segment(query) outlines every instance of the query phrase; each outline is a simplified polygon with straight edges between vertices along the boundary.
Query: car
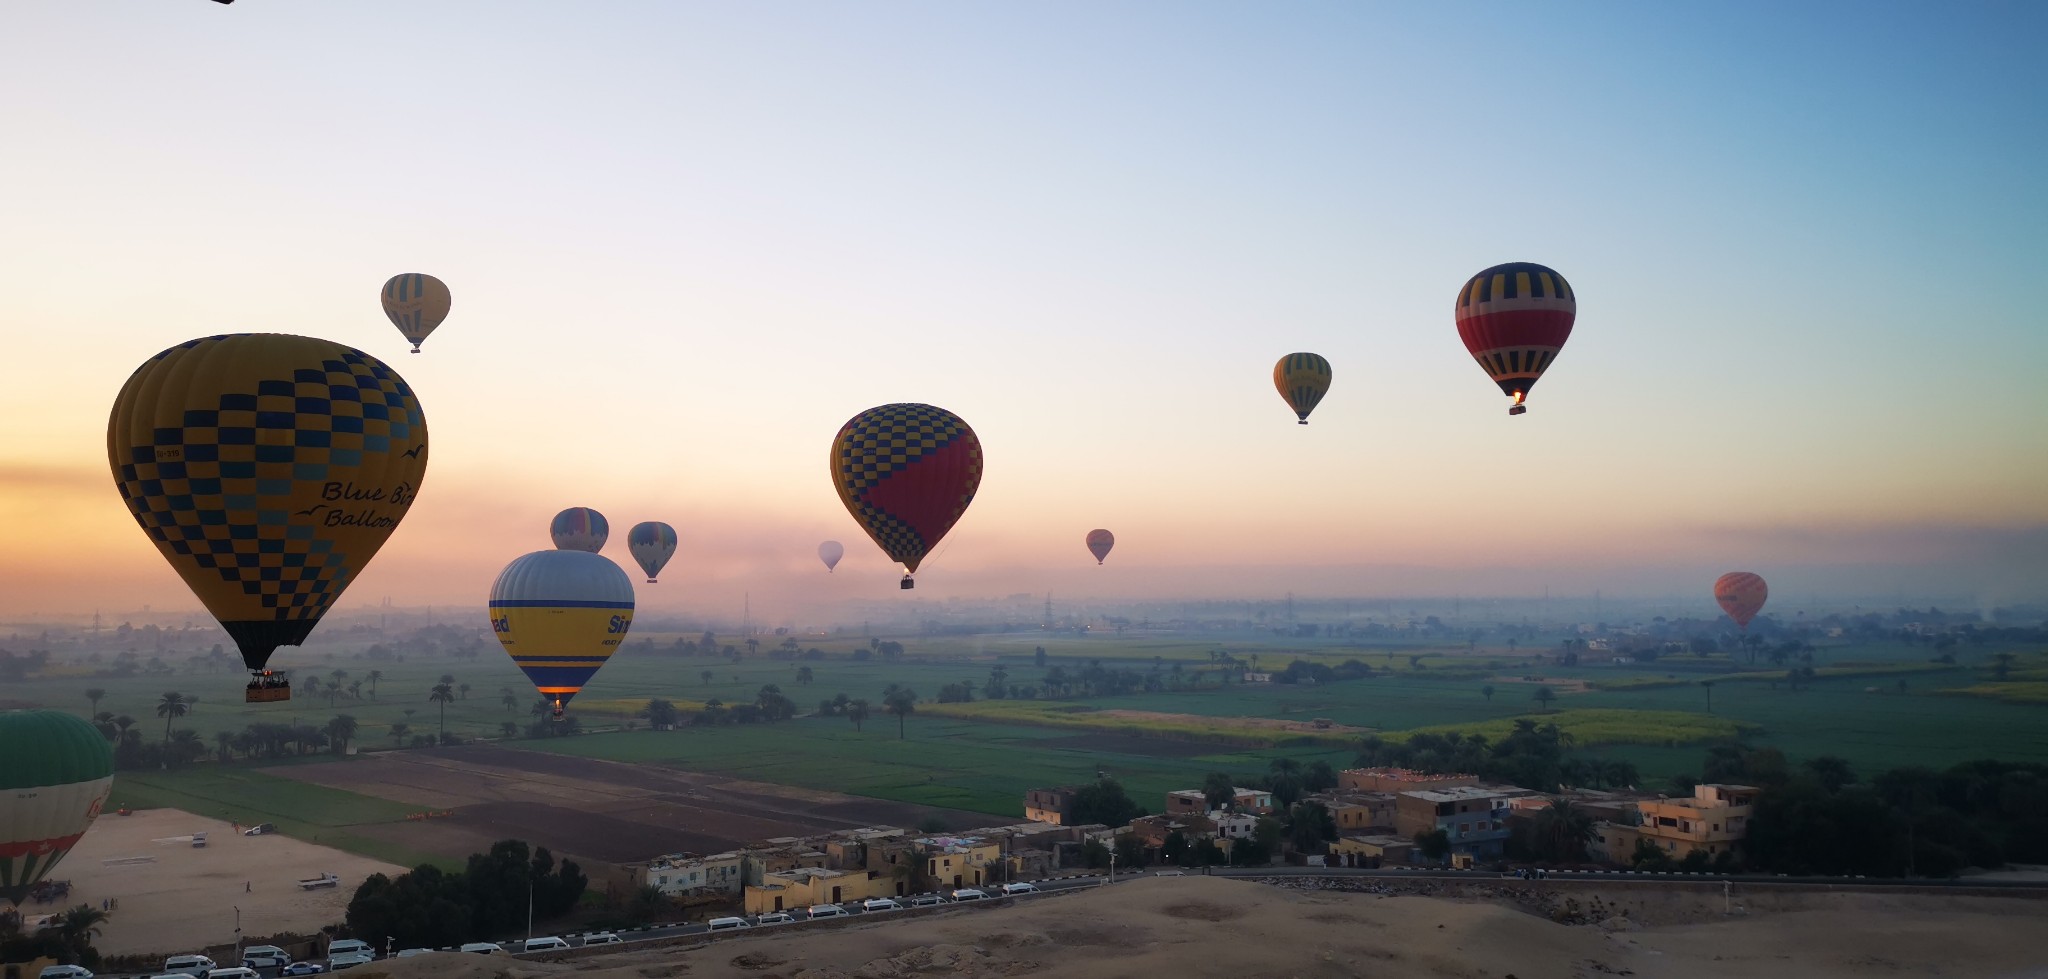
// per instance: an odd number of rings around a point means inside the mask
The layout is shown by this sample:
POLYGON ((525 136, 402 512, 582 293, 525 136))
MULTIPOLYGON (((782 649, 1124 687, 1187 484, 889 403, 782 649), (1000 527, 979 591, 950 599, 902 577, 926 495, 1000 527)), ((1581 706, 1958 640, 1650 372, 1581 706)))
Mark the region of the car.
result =
POLYGON ((242 830, 242 835, 251 837, 277 833, 275 825, 271 823, 262 823, 242 830))
POLYGON ((206 975, 206 979, 263 979, 262 973, 255 969, 246 966, 212 969, 206 975))
POLYGON ((465 953, 471 953, 488 955, 501 954, 508 954, 502 946, 495 943, 483 942, 465 943, 458 950, 465 953))
POLYGON ((849 913, 842 906, 835 904, 823 904, 810 907, 808 911, 808 918, 815 919, 845 916, 849 913))
POLYGON ((988 899, 989 895, 984 891, 973 888, 954 889, 950 896, 953 902, 975 901, 988 899))
POLYGON ((612 931, 589 933, 583 936, 582 941, 583 946, 623 943, 623 939, 612 931))
POLYGON ((281 968, 292 961, 291 956, 283 948, 269 945, 256 945, 243 949, 240 962, 243 967, 260 970, 267 968, 281 968))
POLYGON ((567 941, 559 937, 553 936, 542 936, 544 937, 528 938, 523 944, 521 951, 527 953, 545 951, 563 950, 571 947, 567 941))
POLYGON ((902 910, 904 905, 891 898, 875 898, 864 901, 861 906, 863 912, 871 912, 895 910, 902 910))
POLYGON ((44 967, 39 974, 38 979, 94 979, 95 974, 81 966, 73 965, 53 965, 44 967))
POLYGON ((336 939, 328 944, 327 953, 328 957, 358 953, 370 953, 374 955, 374 950, 366 941, 355 939, 336 939))
POLYGON ((280 975, 285 976, 302 976, 323 974, 328 971, 326 966, 318 963, 307 961, 292 962, 281 970, 280 975))
POLYGON ((948 902, 946 898, 939 893, 914 895, 907 899, 907 905, 912 908, 942 905, 948 902))
POLYGON ((1185 871, 1176 869, 1162 870, 1154 872, 1154 877, 1174 877, 1185 876, 1185 871))
POLYGON ((1036 893, 1040 890, 1032 883, 1022 882, 1018 883, 1007 883, 1001 886, 1001 894, 1006 897, 1036 893))
POLYGON ((711 919, 707 923, 707 931, 721 931, 743 929, 753 927, 742 917, 720 917, 711 919))
POLYGON ((368 952, 355 952, 337 956, 329 956, 328 967, 330 972, 338 972, 369 964, 374 961, 374 956, 368 952))
POLYGON ((430 948, 419 947, 402 949, 396 952, 394 958, 406 958, 429 953, 435 950, 430 948))
POLYGON ((759 915, 756 919, 756 925, 772 925, 793 923, 796 919, 790 914, 786 912, 772 912, 759 915))

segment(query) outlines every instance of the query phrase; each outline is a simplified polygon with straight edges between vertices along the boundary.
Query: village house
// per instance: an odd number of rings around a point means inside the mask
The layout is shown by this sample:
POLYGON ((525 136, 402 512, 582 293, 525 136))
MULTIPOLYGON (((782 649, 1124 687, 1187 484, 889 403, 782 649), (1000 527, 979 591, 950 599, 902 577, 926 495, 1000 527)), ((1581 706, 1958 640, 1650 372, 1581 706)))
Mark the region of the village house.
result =
POLYGON ((1028 820, 1064 826, 1074 823, 1073 809, 1078 790, 1077 786, 1059 787, 1028 790, 1024 801, 1024 816, 1028 820))
MULTIPOLYGON (((1192 789, 1171 791, 1166 794, 1165 813, 1169 815, 1204 815, 1210 810, 1209 801, 1204 792, 1192 789)), ((1239 811, 1268 814, 1274 811, 1272 796, 1268 790, 1234 787, 1230 806, 1239 811)))
POLYGON ((989 882, 990 867, 1002 859, 1002 847, 998 841, 981 837, 933 837, 916 840, 917 854, 923 863, 915 868, 920 891, 979 886, 989 882))
POLYGON ((776 911, 794 911, 821 904, 863 901, 870 898, 900 896, 908 893, 906 878, 871 872, 851 872, 815 867, 802 867, 765 874, 761 884, 748 884, 744 893, 745 914, 758 914, 776 911))
POLYGON ((1453 856, 1480 858, 1500 856, 1509 835, 1508 818, 1511 798, 1530 794, 1524 789, 1489 784, 1399 792, 1396 798, 1395 828, 1397 837, 1412 839, 1421 833, 1440 830, 1446 834, 1453 856))
POLYGON ((1339 788, 1343 790, 1378 793, 1395 793, 1412 790, 1446 788, 1479 784, 1479 776, 1470 774, 1429 774, 1413 770, 1392 767, 1344 769, 1338 775, 1339 788))
POLYGON ((1389 835, 1372 834, 1342 837, 1329 845, 1326 860, 1328 866, 1375 868, 1412 862, 1414 847, 1412 841, 1389 835))
POLYGON ((1648 800, 1635 803, 1641 818, 1637 830, 1641 838, 1648 840, 1675 861, 1695 851, 1704 851, 1709 857, 1736 850, 1747 834, 1749 820, 1761 789, 1752 786, 1708 783, 1697 785, 1691 798, 1648 800))
POLYGON ((744 883, 742 868, 743 859, 741 851, 730 851, 714 855, 672 854, 657 858, 649 863, 644 872, 644 885, 655 888, 668 895, 689 895, 713 893, 741 893, 744 883))

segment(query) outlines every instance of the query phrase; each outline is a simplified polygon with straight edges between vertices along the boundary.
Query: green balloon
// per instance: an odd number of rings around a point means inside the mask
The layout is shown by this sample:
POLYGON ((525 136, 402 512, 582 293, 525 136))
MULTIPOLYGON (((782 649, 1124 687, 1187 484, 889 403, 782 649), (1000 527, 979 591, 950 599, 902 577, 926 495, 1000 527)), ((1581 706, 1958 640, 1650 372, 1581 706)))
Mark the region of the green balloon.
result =
POLYGON ((40 710, 36 711, 0 711, 0 898, 18 905, 80 839, 106 802, 113 780, 112 749, 102 734, 88 722, 65 712, 40 710))

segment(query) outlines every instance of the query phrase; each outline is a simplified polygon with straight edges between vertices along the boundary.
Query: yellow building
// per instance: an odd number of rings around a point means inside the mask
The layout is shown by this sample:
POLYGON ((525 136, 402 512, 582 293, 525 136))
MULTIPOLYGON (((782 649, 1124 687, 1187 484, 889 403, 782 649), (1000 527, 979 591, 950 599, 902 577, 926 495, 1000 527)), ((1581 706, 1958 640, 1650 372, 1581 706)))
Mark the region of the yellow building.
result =
POLYGON ((1710 783, 1695 786, 1693 797, 1637 802, 1642 824, 1636 828, 1641 838, 1648 840, 1672 859, 1679 860, 1698 850, 1711 856, 1733 851, 1747 835, 1748 824, 1759 789, 1749 786, 1710 783))
POLYGON ((990 865, 1002 861, 1002 846, 998 841, 967 837, 943 837, 918 840, 924 862, 919 881, 929 889, 943 890, 951 888, 972 887, 988 882, 990 865))
POLYGON ((747 885, 743 902, 747 914, 757 914, 775 911, 798 911, 816 905, 860 901, 876 897, 895 897, 908 893, 906 877, 863 871, 848 871, 806 867, 765 874, 762 884, 747 885))

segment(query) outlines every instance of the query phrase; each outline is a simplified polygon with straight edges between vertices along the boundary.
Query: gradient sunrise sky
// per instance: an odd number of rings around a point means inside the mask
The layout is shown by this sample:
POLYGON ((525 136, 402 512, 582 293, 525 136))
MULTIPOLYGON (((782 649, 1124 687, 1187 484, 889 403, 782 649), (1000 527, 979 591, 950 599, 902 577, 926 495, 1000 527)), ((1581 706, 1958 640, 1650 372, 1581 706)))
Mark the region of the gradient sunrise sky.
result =
POLYGON ((966 417, 988 452, 980 498, 920 575, 919 599, 1031 591, 1106 596, 1682 591, 1743 566, 1792 591, 2040 598, 2048 559, 2042 229, 2048 226, 2048 7, 2037 3, 729 3, 110 0, 10 6, 0 18, 0 303, 8 369, 0 393, 0 612, 192 603, 118 500, 104 462, 107 409, 127 373, 157 350, 196 335, 255 330, 328 336, 390 360, 421 394, 435 445, 420 503, 340 605, 481 603, 499 566, 546 543, 546 519, 569 504, 604 510, 622 563, 624 528, 643 518, 673 522, 683 548, 643 609, 723 608, 750 592, 759 608, 894 594, 896 576, 835 500, 825 469, 827 442, 844 419, 878 402, 927 400, 966 417), (1477 269, 1520 259, 1558 268, 1580 294, 1577 332, 1519 419, 1460 346, 1451 316, 1454 292, 1477 269), (454 313, 416 358, 379 312, 377 288, 397 271, 430 271, 451 285, 454 313), (1272 361, 1295 349, 1328 356, 1336 385, 1304 429, 1270 386, 1272 361), (1101 525, 1119 536, 1108 566, 1096 568, 1081 537, 1101 525), (838 575, 824 577, 812 549, 827 536, 849 545, 838 575))

